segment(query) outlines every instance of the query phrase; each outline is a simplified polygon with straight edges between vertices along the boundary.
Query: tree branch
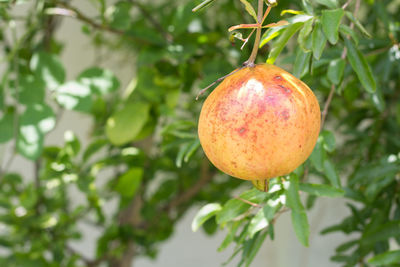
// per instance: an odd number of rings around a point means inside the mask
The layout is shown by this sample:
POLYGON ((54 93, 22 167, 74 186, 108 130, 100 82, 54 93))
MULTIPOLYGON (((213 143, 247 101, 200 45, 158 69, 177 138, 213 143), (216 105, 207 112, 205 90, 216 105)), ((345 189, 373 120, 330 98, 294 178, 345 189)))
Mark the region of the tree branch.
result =
MULTIPOLYGON (((328 97, 325 103, 324 108, 321 115, 322 115, 321 124, 321 129, 323 128, 330 105, 331 102, 333 98, 334 92, 336 88, 337 87, 333 84, 332 84, 328 97)), ((360 7, 360 0, 356 0, 355 10, 354 11, 354 15, 356 15, 357 14, 360 7)), ((345 46, 344 48, 341 55, 341 59, 345 59, 347 55, 347 50, 345 46)), ((352 0, 348 0, 343 6, 342 8, 346 8, 347 6, 351 1, 352 0)), ((355 23, 351 22, 350 27, 352 29, 354 28, 354 24, 355 23)), ((350 38, 350 36, 345 37, 348 38, 350 38)))
POLYGON ((186 203, 187 202, 195 196, 202 190, 205 185, 207 185, 212 178, 213 176, 209 171, 209 162, 207 158, 204 158, 202 162, 201 169, 201 176, 199 180, 191 187, 187 190, 183 192, 170 201, 162 210, 164 210, 168 212, 181 205, 186 203))
POLYGON ((89 24, 92 28, 105 31, 125 37, 126 37, 133 40, 142 42, 142 43, 146 44, 150 43, 146 40, 142 39, 135 36, 135 37, 126 32, 125 31, 113 28, 105 24, 102 24, 98 23, 90 18, 86 16, 77 9, 65 3, 58 3, 60 7, 50 8, 47 9, 47 14, 52 15, 62 16, 74 18, 85 23, 89 24))
POLYGON ((136 1, 131 0, 130 2, 134 5, 137 6, 140 11, 148 20, 153 26, 167 41, 167 42, 172 43, 173 41, 173 37, 170 33, 165 30, 159 21, 155 19, 149 11, 140 3, 136 1))

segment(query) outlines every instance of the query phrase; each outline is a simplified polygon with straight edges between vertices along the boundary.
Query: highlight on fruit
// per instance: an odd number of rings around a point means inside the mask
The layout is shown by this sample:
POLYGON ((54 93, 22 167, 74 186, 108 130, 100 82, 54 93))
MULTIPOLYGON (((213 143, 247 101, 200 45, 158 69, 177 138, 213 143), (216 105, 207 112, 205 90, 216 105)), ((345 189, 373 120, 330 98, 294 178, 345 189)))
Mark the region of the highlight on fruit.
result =
POLYGON ((306 160, 312 152, 317 140, 320 129, 320 109, 317 99, 309 87, 303 82, 284 70, 276 66, 268 64, 260 64, 242 68, 226 78, 206 99, 201 110, 198 127, 198 132, 201 145, 207 157, 220 170, 234 177, 247 180, 260 180, 253 184, 257 185, 267 179, 288 174, 294 170, 306 160))

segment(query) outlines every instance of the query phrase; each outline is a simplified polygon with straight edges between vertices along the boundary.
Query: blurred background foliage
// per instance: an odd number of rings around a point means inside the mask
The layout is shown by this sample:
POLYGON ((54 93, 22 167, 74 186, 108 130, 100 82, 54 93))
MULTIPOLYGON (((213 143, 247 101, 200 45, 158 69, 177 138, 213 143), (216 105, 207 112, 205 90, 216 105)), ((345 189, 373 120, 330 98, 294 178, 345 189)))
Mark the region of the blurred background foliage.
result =
POLYGON ((249 33, 242 29, 230 35, 227 30, 231 25, 254 22, 243 4, 256 6, 256 0, 156 1, 126 0, 122 1, 88 0, 96 11, 94 16, 80 11, 72 0, 0 0, 1 79, 0 84, 0 142, 12 151, 3 155, 0 173, 0 246, 5 250, 0 259, 1 266, 130 266, 136 256, 157 257, 157 246, 173 234, 175 223, 194 205, 205 204, 194 219, 193 230, 200 228, 212 236, 219 228, 228 228, 228 234, 219 251, 233 243, 241 266, 249 266, 266 237, 274 239, 274 223, 283 212, 291 212, 294 229, 300 242, 308 246, 309 227, 306 213, 320 197, 344 197, 351 212, 349 217, 324 230, 322 234, 338 231, 357 236, 333 251, 331 260, 347 266, 400 266, 400 184, 400 44, 400 0, 330 0, 300 1, 280 0, 267 19, 267 23, 287 20, 287 24, 265 30, 257 61, 274 63, 290 71, 309 85, 319 99, 325 123, 311 158, 289 176, 271 179, 268 193, 255 190, 248 184, 220 173, 210 164, 201 150, 197 136, 197 120, 203 98, 195 102, 198 91, 242 64, 252 51, 248 43, 241 52, 242 40, 249 33), (67 80, 64 65, 60 58, 65 46, 54 36, 65 17, 81 21, 82 31, 92 43, 92 50, 105 47, 114 53, 124 54, 136 70, 129 85, 123 89, 113 70, 93 66, 84 70, 72 80, 67 80), (73 131, 65 131, 63 146, 44 146, 46 135, 54 129, 66 109, 88 115, 94 122, 89 144, 83 147, 73 131), (86 222, 100 228, 103 235, 98 239, 95 258, 88 259, 70 246, 70 242, 82 238, 79 222, 86 222), (9 169, 17 153, 32 161, 35 166, 34 179, 27 179, 9 169), (86 202, 74 206, 70 192, 74 187, 85 196, 86 202), (104 210, 104 203, 118 199, 117 210, 104 210), (208 8, 192 14, 192 9, 204 1, 208 8), (14 14, 17 7, 29 6, 25 15, 14 14), (240 195, 232 198, 240 185, 240 195))

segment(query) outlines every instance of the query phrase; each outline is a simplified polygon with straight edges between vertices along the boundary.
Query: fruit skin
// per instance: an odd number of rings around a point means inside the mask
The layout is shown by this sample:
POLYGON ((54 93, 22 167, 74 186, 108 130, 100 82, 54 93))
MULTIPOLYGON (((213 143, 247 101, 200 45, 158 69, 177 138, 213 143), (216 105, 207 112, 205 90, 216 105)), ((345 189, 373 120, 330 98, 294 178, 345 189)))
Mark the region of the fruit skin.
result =
POLYGON ((266 179, 288 174, 304 162, 310 155, 316 143, 320 129, 320 108, 316 97, 307 85, 289 73, 278 67, 267 64, 260 64, 253 67, 246 67, 226 78, 206 99, 201 110, 198 127, 200 142, 207 157, 220 170, 234 177, 249 180, 266 179))

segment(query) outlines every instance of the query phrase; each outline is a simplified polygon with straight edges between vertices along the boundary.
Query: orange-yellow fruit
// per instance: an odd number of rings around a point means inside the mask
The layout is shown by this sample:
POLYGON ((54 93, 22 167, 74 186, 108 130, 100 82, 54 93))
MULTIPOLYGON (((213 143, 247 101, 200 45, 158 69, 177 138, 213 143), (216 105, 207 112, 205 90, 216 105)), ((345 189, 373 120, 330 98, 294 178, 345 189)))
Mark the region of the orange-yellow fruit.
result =
POLYGON ((282 69, 273 65, 261 64, 253 67, 247 67, 226 78, 208 97, 204 102, 199 119, 198 132, 201 144, 206 155, 217 168, 231 176, 247 180, 255 180, 272 178, 290 173, 305 161, 311 153, 316 143, 320 128, 320 108, 316 97, 306 84, 282 69))

